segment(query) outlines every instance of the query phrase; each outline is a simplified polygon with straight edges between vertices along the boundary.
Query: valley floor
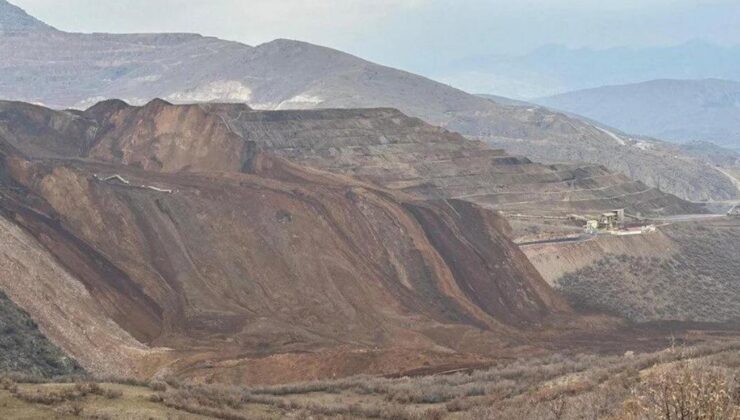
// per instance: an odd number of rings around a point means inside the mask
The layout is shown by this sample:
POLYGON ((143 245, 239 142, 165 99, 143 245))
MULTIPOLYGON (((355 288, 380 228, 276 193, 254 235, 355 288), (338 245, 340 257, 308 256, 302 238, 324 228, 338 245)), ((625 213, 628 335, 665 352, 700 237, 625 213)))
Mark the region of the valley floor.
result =
POLYGON ((537 359, 507 361, 483 370, 454 372, 429 376, 394 378, 363 376, 336 380, 251 388, 187 384, 174 380, 145 383, 119 381, 52 383, 40 383, 21 378, 3 378, 0 390, 0 408, 5 418, 74 418, 78 416, 101 419, 148 418, 211 418, 234 419, 317 418, 444 419, 534 418, 543 419, 608 418, 621 419, 643 419, 666 418, 664 412, 683 408, 708 417, 692 418, 737 419, 740 414, 738 381, 740 372, 740 341, 723 340, 691 347, 672 346, 659 352, 610 356, 557 354, 537 359))

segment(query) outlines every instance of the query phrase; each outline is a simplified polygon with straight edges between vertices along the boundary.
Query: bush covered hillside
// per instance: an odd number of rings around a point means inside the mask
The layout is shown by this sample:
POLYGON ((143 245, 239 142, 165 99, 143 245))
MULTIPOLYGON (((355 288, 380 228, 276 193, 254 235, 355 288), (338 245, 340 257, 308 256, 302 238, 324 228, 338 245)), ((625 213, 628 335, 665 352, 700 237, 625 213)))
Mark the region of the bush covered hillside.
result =
POLYGON ((630 255, 607 255, 593 264, 559 278, 556 285, 576 308, 590 310, 601 310, 620 315, 637 322, 670 320, 706 322, 740 322, 740 222, 729 219, 711 223, 676 224, 661 228, 678 246, 678 252, 661 257, 641 257, 630 255))
POLYGON ((0 372, 10 372, 36 376, 49 377, 82 373, 82 370, 74 360, 68 357, 58 348, 50 342, 39 330, 35 322, 9 299, 6 294, 0 291, 0 372))

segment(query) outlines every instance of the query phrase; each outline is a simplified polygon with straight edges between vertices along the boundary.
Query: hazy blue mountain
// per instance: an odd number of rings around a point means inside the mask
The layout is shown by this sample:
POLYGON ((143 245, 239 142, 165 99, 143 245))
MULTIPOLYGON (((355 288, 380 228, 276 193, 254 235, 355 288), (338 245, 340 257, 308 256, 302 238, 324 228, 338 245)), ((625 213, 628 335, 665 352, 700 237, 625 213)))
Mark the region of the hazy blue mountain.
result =
POLYGON ((609 85, 626 84, 658 79, 698 79, 715 78, 740 81, 740 46, 725 47, 701 41, 695 41, 671 47, 627 48, 623 47, 600 50, 586 48, 572 49, 557 45, 544 46, 522 56, 495 55, 470 57, 451 64, 433 76, 466 90, 519 98, 533 98, 553 95, 566 92, 609 85))
POLYGON ((554 108, 583 115, 630 133, 642 134, 682 143, 686 142, 707 141, 726 147, 740 149, 740 82, 714 79, 703 80, 657 80, 635 84, 611 86, 577 91, 540 99, 538 103, 554 108))
POLYGON ((22 9, 3 0, 0 0, 0 34, 9 34, 21 32, 36 31, 54 31, 55 29, 48 25, 36 19, 29 15, 22 9))
POLYGON ((680 145, 681 150, 685 153, 716 165, 726 167, 735 167, 740 169, 740 151, 736 151, 731 149, 721 147, 709 142, 698 141, 686 143, 680 145))

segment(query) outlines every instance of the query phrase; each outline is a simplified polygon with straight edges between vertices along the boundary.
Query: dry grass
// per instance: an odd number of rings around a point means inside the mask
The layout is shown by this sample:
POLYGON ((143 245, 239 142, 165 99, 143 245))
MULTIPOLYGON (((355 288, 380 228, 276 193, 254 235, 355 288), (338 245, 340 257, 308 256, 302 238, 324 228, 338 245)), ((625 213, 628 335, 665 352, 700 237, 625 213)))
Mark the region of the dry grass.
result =
MULTIPOLYGON (((740 342, 727 341, 686 348, 673 348, 655 353, 619 356, 577 355, 572 356, 554 355, 544 358, 503 362, 491 369, 445 375, 395 379, 365 376, 328 381, 318 381, 277 386, 243 387, 189 384, 172 379, 135 387, 147 404, 170 411, 224 419, 295 418, 369 418, 403 420, 452 418, 456 419, 527 418, 548 419, 634 419, 676 418, 717 420, 738 418, 738 371, 740 367, 740 342), (670 417, 660 417, 667 403, 670 407, 670 417)), ((90 396, 98 396, 97 403, 122 397, 106 394, 107 386, 87 383, 70 384, 60 389, 44 390, 43 386, 20 385, 8 378, 0 379, 0 386, 7 390, 15 388, 15 397, 31 404, 56 407, 67 411, 80 409, 87 416, 90 396)), ((133 398, 127 394, 122 400, 133 398)))
POLYGON ((710 365, 703 362, 689 362, 666 367, 650 374, 642 384, 636 388, 636 395, 625 402, 625 417, 637 419, 656 419, 713 420, 740 418, 740 408, 736 399, 738 390, 736 374, 728 369, 710 365))
POLYGON ((47 390, 39 388, 32 390, 27 390, 21 389, 16 385, 5 388, 6 384, 3 382, 3 388, 8 390, 17 398, 27 402, 48 405, 55 405, 72 401, 77 401, 90 395, 95 395, 104 397, 108 399, 116 399, 122 396, 122 392, 102 387, 102 386, 96 383, 79 383, 47 390))
MULTIPOLYGON (((539 359, 514 361, 486 370, 438 376, 393 379, 363 376, 330 381, 318 381, 286 385, 250 388, 183 385, 160 392, 156 398, 168 406, 195 413, 230 419, 244 418, 244 409, 256 405, 268 406, 280 413, 319 418, 370 418, 393 419, 438 418, 486 418, 597 419, 613 416, 638 415, 626 409, 635 406, 634 401, 643 401, 639 407, 646 407, 654 376, 663 366, 671 366, 673 370, 701 362, 704 371, 723 372, 726 386, 722 395, 733 396, 727 402, 727 411, 738 404, 735 378, 740 362, 740 341, 702 345, 689 348, 673 348, 661 352, 628 356, 579 355, 570 357, 555 355, 539 359)), ((720 389, 708 388, 707 395, 715 395, 720 389)), ((654 418, 644 410, 639 418, 654 418)))

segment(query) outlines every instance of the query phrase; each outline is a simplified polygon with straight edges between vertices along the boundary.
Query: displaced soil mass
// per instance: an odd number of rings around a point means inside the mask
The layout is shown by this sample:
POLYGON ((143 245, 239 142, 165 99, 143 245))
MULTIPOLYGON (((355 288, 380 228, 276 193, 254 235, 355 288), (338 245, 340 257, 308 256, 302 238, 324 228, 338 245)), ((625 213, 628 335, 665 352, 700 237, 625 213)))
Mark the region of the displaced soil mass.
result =
POLYGON ((104 101, 85 111, 57 111, 19 102, 0 102, 0 228, 5 239, 0 246, 0 288, 35 319, 48 338, 93 374, 143 378, 176 377, 208 383, 269 384, 367 374, 394 375, 403 372, 443 372, 465 367, 479 367, 510 358, 547 354, 554 350, 655 349, 666 346, 671 332, 630 330, 619 317, 580 314, 547 283, 540 271, 511 239, 511 228, 502 214, 523 213, 564 217, 571 213, 596 213, 616 207, 644 215, 665 216, 703 212, 702 208, 597 166, 541 165, 429 125, 391 109, 294 111, 255 111, 243 105, 175 105, 158 99, 138 108, 119 101, 104 101))

